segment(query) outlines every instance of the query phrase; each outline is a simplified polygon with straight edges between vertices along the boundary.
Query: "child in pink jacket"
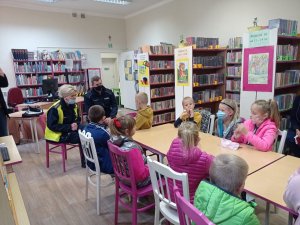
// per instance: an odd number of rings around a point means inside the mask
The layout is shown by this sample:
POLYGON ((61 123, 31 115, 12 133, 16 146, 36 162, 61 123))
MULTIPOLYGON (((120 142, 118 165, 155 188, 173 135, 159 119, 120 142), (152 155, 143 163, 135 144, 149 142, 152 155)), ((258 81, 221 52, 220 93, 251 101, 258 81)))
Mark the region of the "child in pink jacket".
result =
MULTIPOLYGON (((197 125, 193 122, 184 122, 179 126, 178 133, 178 137, 174 139, 171 145, 167 154, 167 159, 170 167, 177 172, 186 172, 188 175, 189 188, 190 198, 191 202, 193 202, 195 192, 201 180, 207 178, 209 174, 209 168, 214 157, 200 150, 197 146, 200 140, 199 135, 199 129, 197 125)), ((179 188, 182 195, 182 184, 176 184, 179 188)), ((170 190, 173 190, 173 183, 169 182, 170 190)), ((173 196, 172 192, 170 196, 173 196)))
MULTIPOLYGON (((300 194, 299 190, 300 184, 300 167, 299 169, 295 171, 295 172, 290 178, 285 192, 283 198, 284 196, 284 200, 288 206, 288 207, 292 209, 299 214, 300 214, 300 194)), ((294 224, 295 225, 300 225, 300 217, 299 215, 294 224)))
POLYGON ((276 101, 272 100, 267 101, 265 100, 257 100, 252 104, 251 109, 251 114, 250 119, 246 120, 243 124, 238 125, 238 126, 235 130, 231 140, 239 143, 243 143, 253 145, 257 150, 264 151, 271 151, 275 140, 277 136, 278 129, 280 121, 280 116, 277 105, 276 101))

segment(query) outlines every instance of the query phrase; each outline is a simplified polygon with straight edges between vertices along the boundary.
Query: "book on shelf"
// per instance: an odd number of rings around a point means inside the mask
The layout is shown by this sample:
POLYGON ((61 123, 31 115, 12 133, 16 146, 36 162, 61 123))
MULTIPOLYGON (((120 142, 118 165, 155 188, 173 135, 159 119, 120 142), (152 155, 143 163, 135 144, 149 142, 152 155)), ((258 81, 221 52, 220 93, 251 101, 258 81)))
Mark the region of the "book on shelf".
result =
POLYGON ((194 92, 193 95, 194 102, 200 104, 209 102, 218 101, 222 99, 222 94, 220 89, 216 89, 210 90, 211 89, 206 89, 206 90, 194 92))
POLYGON ((240 91, 241 81, 239 80, 227 80, 226 83, 226 91, 240 91))
POLYGON ((292 85, 300 85, 300 70, 285 70, 285 71, 280 73, 280 72, 275 74, 275 88, 278 87, 282 87, 292 85))
POLYGON ((150 61, 150 69, 174 69, 174 61, 166 60, 159 60, 155 61, 154 60, 150 61))
POLYGON ((282 130, 287 130, 290 126, 291 122, 290 120, 290 116, 288 115, 286 116, 282 118, 281 117, 280 125, 279 129, 282 130))
POLYGON ((235 100, 238 104, 240 101, 240 94, 238 93, 226 93, 225 98, 235 100))
POLYGON ((175 46, 169 43, 161 42, 160 41, 160 45, 144 45, 140 47, 139 48, 139 53, 148 53, 150 55, 167 55, 174 54, 174 52, 175 46))
POLYGON ((193 48, 217 48, 219 45, 219 40, 218 38, 214 38, 198 37, 186 37, 186 42, 188 46, 193 46, 193 48))
POLYGON ((228 66, 227 69, 227 76, 239 76, 240 78, 241 74, 241 66, 228 66))
POLYGON ((291 93, 287 94, 284 94, 275 96, 274 98, 278 105, 279 111, 283 111, 291 109, 296 95, 295 93, 291 93))
POLYGON ((173 87, 163 87, 159 88, 154 88, 150 90, 150 92, 151 98, 160 97, 168 96, 173 95, 174 95, 175 91, 175 88, 173 87))
POLYGON ((171 122, 175 121, 175 112, 169 112, 167 113, 160 114, 158 115, 154 115, 153 118, 153 125, 155 125, 163 123, 171 122))
POLYGON ((201 85, 212 85, 223 84, 224 82, 224 74, 218 73, 215 73, 211 74, 193 74, 193 87, 201 87, 201 85))
POLYGON ((150 84, 153 83, 151 84, 155 83, 153 84, 162 83, 168 83, 175 82, 175 79, 174 74, 154 74, 156 75, 151 75, 150 78, 150 84))
POLYGON ((172 99, 168 100, 155 102, 151 102, 151 107, 154 111, 156 110, 160 110, 174 108, 175 106, 175 99, 172 99))
POLYGON ((233 37, 235 38, 230 38, 228 43, 228 47, 229 49, 242 48, 242 44, 243 42, 242 37, 233 37))
POLYGON ((289 20, 283 19, 277 18, 279 19, 273 19, 269 20, 268 28, 278 28, 278 35, 296 36, 297 34, 297 32, 298 22, 294 20, 289 20))
POLYGON ((193 68, 210 67, 220 67, 224 66, 224 56, 194 56, 193 59, 193 68), (198 66, 195 66, 196 65, 198 66), (199 66, 200 65, 202 66, 199 66))
POLYGON ((226 62, 229 63, 241 63, 242 61, 242 52, 240 51, 236 52, 227 52, 226 62))
POLYGON ((298 49, 298 45, 292 45, 288 44, 290 45, 277 45, 276 53, 277 61, 288 61, 297 60, 298 49))

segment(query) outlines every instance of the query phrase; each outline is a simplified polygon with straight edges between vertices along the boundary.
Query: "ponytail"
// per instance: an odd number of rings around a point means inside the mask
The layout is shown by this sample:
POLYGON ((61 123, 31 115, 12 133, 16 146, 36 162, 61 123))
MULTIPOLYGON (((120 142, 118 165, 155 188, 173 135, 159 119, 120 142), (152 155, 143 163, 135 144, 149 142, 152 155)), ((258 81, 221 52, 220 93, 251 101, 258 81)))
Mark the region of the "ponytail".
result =
POLYGON ((269 99, 268 101, 264 100, 256 100, 253 104, 260 106, 263 113, 267 113, 268 114, 268 118, 275 123, 276 127, 278 128, 280 124, 280 114, 278 108, 277 102, 275 100, 269 99))
POLYGON ((136 124, 135 119, 128 115, 127 115, 116 118, 115 118, 110 121, 109 127, 111 135, 119 136, 121 135, 125 135, 126 137, 126 129, 130 132, 132 131, 136 124))

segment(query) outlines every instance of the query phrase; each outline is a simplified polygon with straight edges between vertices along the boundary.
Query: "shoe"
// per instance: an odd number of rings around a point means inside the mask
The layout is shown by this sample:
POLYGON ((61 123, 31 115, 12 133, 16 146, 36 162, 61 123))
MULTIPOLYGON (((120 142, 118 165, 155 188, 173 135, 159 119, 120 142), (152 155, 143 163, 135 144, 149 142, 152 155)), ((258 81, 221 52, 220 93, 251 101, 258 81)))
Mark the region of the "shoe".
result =
POLYGON ((84 168, 86 168, 86 163, 84 162, 85 163, 81 163, 81 167, 84 168))

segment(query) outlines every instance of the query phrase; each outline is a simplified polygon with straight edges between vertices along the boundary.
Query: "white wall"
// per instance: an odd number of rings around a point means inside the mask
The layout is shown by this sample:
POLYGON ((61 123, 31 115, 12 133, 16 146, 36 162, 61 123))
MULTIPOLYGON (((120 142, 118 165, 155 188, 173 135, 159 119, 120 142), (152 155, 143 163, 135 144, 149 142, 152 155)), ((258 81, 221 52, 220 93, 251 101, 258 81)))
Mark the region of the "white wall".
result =
POLYGON ((229 37, 241 36, 247 31, 247 27, 252 26, 253 18, 258 16, 258 25, 267 25, 269 19, 280 18, 298 20, 298 30, 299 32, 300 16, 299 12, 300 6, 300 0, 289 0, 285 1, 277 0, 254 0, 250 1, 244 0, 175 0, 160 7, 133 17, 128 18, 126 21, 127 45, 128 49, 135 49, 144 44, 159 44, 160 41, 166 41, 177 45, 179 41, 180 35, 188 36, 219 37, 221 45, 227 45, 229 37))
POLYGON ((88 67, 100 67, 101 63, 100 53, 105 52, 113 52, 118 53, 124 51, 126 48, 125 21, 122 19, 106 18, 87 16, 86 19, 74 18, 68 14, 32 11, 30 10, 5 7, 0 7, 0 65, 8 76, 10 87, 15 86, 16 84, 13 67, 11 52, 11 48, 24 48, 30 50, 34 50, 46 48, 50 48, 55 50, 60 47, 63 52, 66 49, 78 49, 88 54, 88 67), (108 39, 111 34, 113 47, 112 49, 107 49, 108 39))

